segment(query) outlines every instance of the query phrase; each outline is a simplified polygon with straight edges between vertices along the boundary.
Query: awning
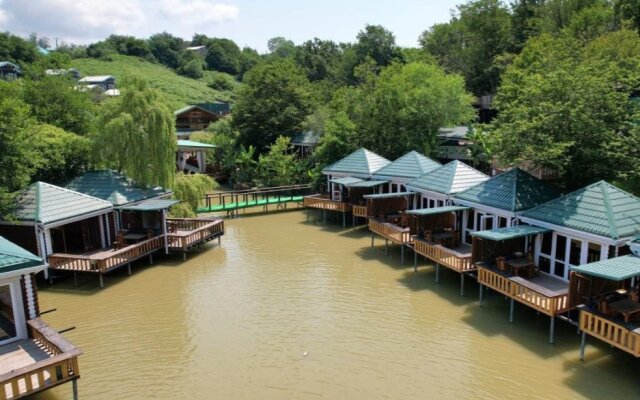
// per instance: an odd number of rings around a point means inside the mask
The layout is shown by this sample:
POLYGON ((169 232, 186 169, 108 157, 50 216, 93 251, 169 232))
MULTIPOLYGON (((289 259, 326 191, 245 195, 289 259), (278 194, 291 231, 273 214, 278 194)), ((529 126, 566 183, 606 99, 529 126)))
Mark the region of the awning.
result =
POLYGON ((361 182, 363 182, 363 180, 358 178, 352 177, 343 177, 339 178, 331 179, 329 182, 341 185, 347 185, 356 183, 361 182))
POLYGON ((350 184, 345 185, 351 188, 370 188, 379 186, 387 183, 390 181, 382 180, 370 180, 368 181, 362 181, 350 184))
POLYGON ((381 199, 390 198, 401 197, 405 197, 416 194, 415 192, 399 192, 395 193, 389 193, 377 194, 365 195, 362 197, 369 199, 381 199))
POLYGON ((179 200, 153 199, 149 199, 133 205, 117 207, 117 209, 121 210, 130 211, 156 211, 166 209, 180 202, 179 200))
POLYGON ((405 212, 408 214, 422 216, 439 214, 443 213, 460 211, 470 209, 470 207, 460 206, 442 206, 444 207, 424 208, 426 209, 408 210, 405 212))
POLYGON ((628 255, 582 265, 569 267, 571 270, 582 274, 589 275, 615 281, 620 281, 631 278, 631 277, 640 276, 640 257, 633 255, 628 255))
POLYGON ((501 241, 513 239, 521 237, 533 235, 550 231, 550 229, 527 225, 519 225, 510 227, 500 228, 490 230, 480 231, 469 233, 473 236, 483 239, 495 241, 501 241))

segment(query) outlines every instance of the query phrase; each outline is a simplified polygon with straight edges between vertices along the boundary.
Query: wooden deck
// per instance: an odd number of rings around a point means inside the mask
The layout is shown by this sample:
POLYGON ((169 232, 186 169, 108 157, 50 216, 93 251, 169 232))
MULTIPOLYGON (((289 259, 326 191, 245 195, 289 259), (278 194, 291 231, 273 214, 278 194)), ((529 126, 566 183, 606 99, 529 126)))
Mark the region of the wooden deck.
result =
POLYGON ((224 233, 224 221, 221 219, 199 219, 187 218, 183 219, 168 219, 167 223, 173 225, 177 231, 167 234, 169 251, 174 252, 181 252, 184 254, 190 250, 200 245, 217 238, 219 239, 224 233))
POLYGON ((508 275, 490 267, 478 265, 478 283, 486 286, 538 311, 551 317, 565 312, 569 310, 569 287, 568 283, 550 276, 542 274, 533 278, 525 278, 508 275))
POLYGON ((103 274, 130 263, 140 258, 150 255, 164 247, 164 234, 150 239, 115 250, 113 249, 102 249, 86 254, 73 254, 57 253, 51 254, 48 258, 50 268, 57 270, 65 270, 69 271, 98 273, 103 274))
POLYGON ((313 195, 309 196, 305 196, 303 200, 303 206, 306 207, 338 212, 343 213, 347 213, 352 212, 353 206, 349 203, 336 201, 332 200, 326 195, 313 195))
POLYGON ((442 245, 433 243, 420 238, 415 238, 414 243, 414 251, 419 254, 435 262, 459 273, 474 271, 476 268, 471 261, 472 251, 471 246, 464 244, 454 248, 448 248, 442 245))
MULTIPOLYGON (((618 348, 636 357, 640 357, 640 328, 631 324, 625 323, 621 320, 615 320, 591 311, 585 308, 581 308, 579 318, 579 326, 583 334, 587 334, 618 348)), ((584 335, 581 350, 581 359, 584 358, 584 335)))
POLYGON ((55 331, 46 325, 39 317, 28 322, 30 339, 12 343, 0 347, 0 400, 22 398, 64 383, 69 381, 76 380, 80 377, 77 358, 82 352, 67 341, 55 331))
POLYGON ((383 237, 393 242, 393 243, 402 244, 402 245, 411 243, 413 240, 409 228, 402 228, 387 222, 379 218, 370 217, 368 226, 370 231, 383 237))
POLYGON ((358 205, 353 205, 352 208, 352 214, 354 217, 358 217, 367 218, 368 216, 368 212, 366 204, 362 206, 358 205))

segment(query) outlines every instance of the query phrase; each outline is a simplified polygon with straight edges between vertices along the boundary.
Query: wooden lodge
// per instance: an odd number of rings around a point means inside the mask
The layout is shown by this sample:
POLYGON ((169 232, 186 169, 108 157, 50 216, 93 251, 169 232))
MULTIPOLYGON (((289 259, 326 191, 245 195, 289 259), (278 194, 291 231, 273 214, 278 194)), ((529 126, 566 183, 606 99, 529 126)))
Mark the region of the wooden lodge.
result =
POLYGON ((98 87, 103 91, 101 92, 106 92, 110 90, 115 90, 116 88, 115 77, 108 75, 102 76, 87 76, 78 80, 78 84, 83 85, 89 87, 98 87))
POLYGON ((178 132, 187 132, 187 137, 189 132, 204 130, 212 123, 229 114, 231 109, 230 104, 228 103, 205 103, 201 104, 188 105, 174 112, 176 128, 178 132))
POLYGON ((361 148, 333 164, 325 168, 322 172, 327 178, 328 193, 305 196, 303 200, 303 206, 322 210, 325 217, 327 211, 343 213, 343 226, 346 226, 346 214, 351 213, 355 216, 367 217, 363 195, 379 189, 378 188, 387 181, 371 181, 372 173, 389 164, 388 160, 368 150, 361 148))
POLYGON ((78 399, 77 381, 80 377, 78 358, 82 352, 44 322, 40 317, 37 290, 35 284, 35 275, 46 268, 42 259, 0 236, 0 399, 17 399, 27 397, 65 383, 72 382, 73 388, 73 399, 78 399))

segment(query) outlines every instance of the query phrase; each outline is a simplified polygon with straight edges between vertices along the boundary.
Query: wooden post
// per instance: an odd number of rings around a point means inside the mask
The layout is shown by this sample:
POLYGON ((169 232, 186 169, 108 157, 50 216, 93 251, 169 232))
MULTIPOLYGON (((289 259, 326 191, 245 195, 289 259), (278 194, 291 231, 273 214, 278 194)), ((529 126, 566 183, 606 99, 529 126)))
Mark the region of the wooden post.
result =
POLYGON ((149 255, 149 264, 152 265, 153 263, 153 255, 151 252, 149 255))
POLYGON ((103 274, 101 273, 99 273, 99 279, 100 287, 103 288, 104 288, 103 274))
POLYGON ((388 239, 385 238, 385 255, 388 255, 388 239))
POLYGON ((79 399, 78 390, 78 382, 77 384, 78 379, 73 379, 72 382, 72 388, 73 396, 73 400, 77 400, 79 399))
POLYGON ((509 322, 512 323, 513 323, 514 317, 514 300, 512 297, 510 300, 510 309, 509 322))
POLYGON ((183 251, 183 261, 186 261, 187 257, 187 255, 186 251, 183 251))
POLYGON ((436 263, 436 271, 435 282, 438 283, 439 283, 439 265, 440 264, 436 263))
POLYGON ((479 286, 479 305, 482 306, 483 304, 483 286, 481 283, 479 286))
POLYGON ((75 271, 73 272, 74 280, 74 286, 78 287, 76 286, 78 286, 77 276, 77 272, 75 271))
POLYGON ((460 276, 460 296, 464 296, 464 273, 461 273, 460 276))
POLYGON ((131 264, 129 263, 127 265, 128 273, 129 277, 132 273, 131 268, 131 264))
POLYGON ((414 272, 417 272, 417 268, 418 254, 415 250, 414 248, 414 272))
POLYGON ((346 212, 343 212, 342 215, 343 219, 342 217, 343 221, 343 228, 346 228, 346 212))
POLYGON ((374 241, 375 235, 373 232, 371 235, 371 247, 375 246, 374 245, 374 241))
POLYGON ((404 245, 401 244, 401 265, 404 265, 404 245))
POLYGON ((554 344, 554 330, 555 320, 555 316, 551 316, 550 324, 549 341, 550 344, 554 344))
POLYGON ((583 361, 584 361, 585 352, 586 338, 586 332, 582 330, 582 334, 580 348, 580 360, 583 361))

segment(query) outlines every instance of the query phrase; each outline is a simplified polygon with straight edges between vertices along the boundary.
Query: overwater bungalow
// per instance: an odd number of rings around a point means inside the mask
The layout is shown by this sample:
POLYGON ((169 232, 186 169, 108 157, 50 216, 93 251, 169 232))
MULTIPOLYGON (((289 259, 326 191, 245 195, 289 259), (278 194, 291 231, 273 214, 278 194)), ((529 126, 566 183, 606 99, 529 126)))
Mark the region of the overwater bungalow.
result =
POLYGON ((303 203, 305 207, 341 213, 343 217, 343 226, 346 226, 346 214, 354 212, 355 216, 366 217, 366 208, 362 207, 354 211, 353 206, 365 206, 362 197, 363 193, 369 192, 383 185, 387 181, 371 181, 372 175, 377 171, 391 162, 387 159, 368 150, 361 148, 322 170, 322 172, 327 178, 328 193, 305 196, 303 203), (367 181, 372 182, 365 184, 361 181, 367 181))
POLYGON ((630 245, 634 254, 599 261, 583 265, 570 267, 571 273, 571 302, 579 305, 579 327, 582 333, 580 352, 580 360, 584 359, 586 340, 586 335, 592 336, 639 358, 640 355, 640 239, 630 245))
POLYGON ((388 181, 387 192, 394 193, 407 191, 406 184, 411 181, 428 173, 442 166, 439 162, 433 160, 415 151, 411 151, 406 154, 376 171, 372 176, 373 180, 388 181))
POLYGON ((474 260, 478 269, 478 281, 481 287, 485 286, 504 294, 511 299, 510 320, 513 320, 513 306, 516 301, 547 315, 551 318, 549 339, 552 343, 555 317, 574 309, 577 304, 569 300, 577 296, 573 291, 578 289, 570 285, 570 268, 619 256, 628 253, 627 243, 640 232, 640 199, 602 181, 519 213, 518 220, 531 227, 522 226, 502 227, 474 234, 474 260))
MULTIPOLYGON (((400 217, 395 217, 391 210, 391 221, 380 221, 381 216, 373 215, 378 218, 370 218, 369 229, 395 243, 403 245, 414 245, 414 250, 420 254, 426 256, 436 257, 434 246, 441 245, 431 241, 443 239, 457 250, 460 246, 459 233, 461 229, 461 217, 460 212, 468 207, 449 207, 452 195, 484 181, 490 177, 459 161, 453 161, 445 165, 435 168, 430 172, 407 182, 405 186, 408 192, 398 194, 396 202, 401 202, 396 206, 402 206, 403 199, 408 199, 410 193, 411 203, 402 208, 396 208, 395 213, 401 210, 409 210, 400 217), (399 220, 401 224, 395 224, 393 219, 399 220)), ((459 266, 459 262, 450 262, 450 267, 459 266)), ((383 198, 379 200, 371 199, 377 202, 392 201, 383 198)), ((441 254, 437 252, 437 259, 443 261, 441 254)))
POLYGON ((83 353, 41 319, 35 280, 35 275, 46 268, 43 259, 0 236, 0 395, 0 399, 16 399, 26 397, 65 383, 71 381, 73 385, 73 398, 78 399, 77 382, 80 376, 77 358, 83 353))
POLYGON ((102 274, 126 265, 131 274, 131 262, 142 257, 149 256, 149 262, 153 261, 153 253, 164 250, 165 254, 171 252, 182 253, 185 259, 188 251, 216 238, 220 243, 220 238, 224 233, 224 222, 220 219, 198 218, 167 218, 168 209, 179 201, 168 198, 173 192, 159 187, 151 188, 141 187, 121 174, 110 170, 88 172, 70 182, 66 188, 107 201, 113 206, 114 211, 111 228, 113 246, 97 253, 71 257, 67 254, 55 254, 49 260, 51 269, 68 270, 75 272, 91 272, 99 274, 101 286, 103 285, 102 274))

